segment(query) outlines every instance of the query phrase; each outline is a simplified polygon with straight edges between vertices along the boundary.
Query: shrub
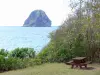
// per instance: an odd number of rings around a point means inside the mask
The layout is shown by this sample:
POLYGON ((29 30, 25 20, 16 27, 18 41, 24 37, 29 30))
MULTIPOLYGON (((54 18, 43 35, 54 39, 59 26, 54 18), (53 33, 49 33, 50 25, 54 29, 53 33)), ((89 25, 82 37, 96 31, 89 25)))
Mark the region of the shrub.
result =
POLYGON ((12 70, 25 68, 26 67, 26 63, 25 65, 22 59, 10 57, 6 58, 4 56, 0 55, 0 70, 1 72, 6 71, 12 70))
POLYGON ((4 49, 0 49, 0 55, 7 56, 8 52, 8 51, 4 49))
POLYGON ((9 56, 12 57, 24 59, 25 58, 34 58, 35 56, 35 52, 33 48, 18 48, 14 49, 14 50, 10 52, 9 56))
POLYGON ((35 56, 35 52, 33 48, 17 48, 12 51, 8 54, 8 53, 8 52, 3 49, 1 49, 0 54, 0 72, 12 70, 20 69, 28 67, 42 64, 44 62, 42 60, 38 58, 34 58, 35 56), (8 55, 7 57, 7 53, 8 55))

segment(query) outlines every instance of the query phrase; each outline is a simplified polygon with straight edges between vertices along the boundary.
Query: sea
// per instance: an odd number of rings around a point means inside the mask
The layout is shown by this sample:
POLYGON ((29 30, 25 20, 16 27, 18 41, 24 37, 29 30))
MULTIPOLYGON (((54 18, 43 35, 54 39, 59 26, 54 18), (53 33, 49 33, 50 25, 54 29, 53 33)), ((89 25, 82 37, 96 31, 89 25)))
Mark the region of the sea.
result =
POLYGON ((0 49, 2 49, 2 48, 9 51, 14 50, 14 49, 19 47, 20 48, 25 47, 34 48, 34 49, 37 53, 41 51, 43 47, 44 47, 48 44, 50 40, 49 35, 52 31, 56 31, 59 27, 58 26, 46 27, 29 27, 15 26, 0 26, 0 49))

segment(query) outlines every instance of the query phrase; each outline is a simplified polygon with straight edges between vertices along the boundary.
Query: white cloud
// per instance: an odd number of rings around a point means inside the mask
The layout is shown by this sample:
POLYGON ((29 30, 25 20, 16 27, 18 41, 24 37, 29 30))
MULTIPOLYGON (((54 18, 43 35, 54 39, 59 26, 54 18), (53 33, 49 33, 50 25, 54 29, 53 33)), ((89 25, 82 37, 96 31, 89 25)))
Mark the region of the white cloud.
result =
POLYGON ((63 0, 0 0, 0 26, 6 25, 7 26, 22 26, 25 20, 33 10, 37 9, 41 9, 45 11, 48 16, 52 21, 52 25, 55 25, 56 26, 61 24, 65 17, 69 12, 70 11, 68 7, 68 5, 66 2, 65 4, 63 0), (66 7, 64 6, 66 3, 66 7))

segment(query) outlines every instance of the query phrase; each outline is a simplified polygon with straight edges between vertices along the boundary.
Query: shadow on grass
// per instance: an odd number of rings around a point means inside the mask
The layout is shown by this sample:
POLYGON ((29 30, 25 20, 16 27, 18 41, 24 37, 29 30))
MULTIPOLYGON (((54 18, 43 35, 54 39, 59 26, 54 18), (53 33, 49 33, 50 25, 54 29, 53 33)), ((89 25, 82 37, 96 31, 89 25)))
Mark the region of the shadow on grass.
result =
POLYGON ((83 67, 80 69, 87 70, 95 70, 97 68, 91 67, 86 67, 88 68, 83 67))
POLYGON ((85 67, 79 68, 81 67, 77 67, 71 68, 70 66, 71 69, 75 69, 86 70, 95 70, 96 68, 89 66, 87 68, 85 67))

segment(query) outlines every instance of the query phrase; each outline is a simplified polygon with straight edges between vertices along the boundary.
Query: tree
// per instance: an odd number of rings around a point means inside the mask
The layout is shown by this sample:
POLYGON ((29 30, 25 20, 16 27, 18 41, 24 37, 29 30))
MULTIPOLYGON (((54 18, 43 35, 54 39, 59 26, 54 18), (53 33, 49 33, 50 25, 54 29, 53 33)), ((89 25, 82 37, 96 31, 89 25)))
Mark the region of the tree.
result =
POLYGON ((88 58, 89 60, 94 61, 96 62, 98 59, 100 63, 100 0, 83 0, 85 1, 81 0, 73 0, 73 2, 71 2, 71 6, 74 7, 71 9, 74 9, 74 13, 67 18, 69 19, 66 19, 62 25, 51 35, 51 40, 49 44, 42 50, 43 53, 46 48, 47 55, 45 52, 46 57, 50 56, 51 55, 52 60, 54 59, 59 62, 60 61, 62 62, 67 60, 67 61, 73 58, 73 57, 80 56, 84 56, 88 58), (51 44, 51 43, 53 43, 52 47, 51 44))

